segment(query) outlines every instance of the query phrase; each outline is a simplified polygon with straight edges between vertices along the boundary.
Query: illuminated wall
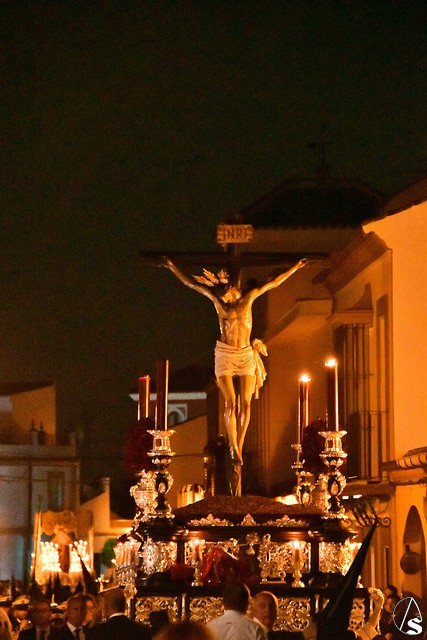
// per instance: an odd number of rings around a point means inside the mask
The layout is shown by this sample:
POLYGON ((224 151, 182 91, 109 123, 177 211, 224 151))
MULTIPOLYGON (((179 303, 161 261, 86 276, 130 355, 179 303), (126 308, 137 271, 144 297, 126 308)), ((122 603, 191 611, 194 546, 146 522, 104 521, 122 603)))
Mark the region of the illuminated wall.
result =
POLYGON ((426 445, 427 396, 425 389, 425 379, 427 372, 427 334, 426 329, 427 305, 427 203, 425 202, 367 225, 365 230, 377 233, 392 250, 393 306, 393 396, 395 432, 395 456, 400 457, 410 449, 426 445))
POLYGON ((54 384, 48 384, 28 390, 19 390, 19 385, 11 385, 10 392, 0 394, 0 442, 15 444, 22 443, 28 443, 30 437, 29 432, 32 422, 38 431, 42 423, 46 443, 53 444, 56 432, 56 389, 54 384))

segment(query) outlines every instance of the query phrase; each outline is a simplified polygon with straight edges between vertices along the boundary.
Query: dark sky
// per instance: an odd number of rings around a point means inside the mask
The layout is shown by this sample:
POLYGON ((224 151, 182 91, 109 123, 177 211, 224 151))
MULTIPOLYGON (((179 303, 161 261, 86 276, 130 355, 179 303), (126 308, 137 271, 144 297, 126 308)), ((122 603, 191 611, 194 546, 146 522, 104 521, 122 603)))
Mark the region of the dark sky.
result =
POLYGON ((58 423, 62 432, 81 426, 101 457, 110 453, 112 439, 125 431, 136 412, 127 394, 141 373, 154 371, 156 357, 169 357, 174 370, 200 358, 209 364, 217 324, 209 302, 183 288, 168 272, 138 265, 139 250, 214 250, 213 236, 216 224, 289 177, 313 177, 316 159, 307 144, 312 141, 325 143, 334 175, 358 178, 390 193, 427 173, 426 130, 427 67, 426 62, 426 0, 382 1, 301 0, 213 1, 34 1, 14 0, 0 3, 1 72, 0 262, 2 269, 0 296, 0 381, 55 379, 58 393, 58 423))

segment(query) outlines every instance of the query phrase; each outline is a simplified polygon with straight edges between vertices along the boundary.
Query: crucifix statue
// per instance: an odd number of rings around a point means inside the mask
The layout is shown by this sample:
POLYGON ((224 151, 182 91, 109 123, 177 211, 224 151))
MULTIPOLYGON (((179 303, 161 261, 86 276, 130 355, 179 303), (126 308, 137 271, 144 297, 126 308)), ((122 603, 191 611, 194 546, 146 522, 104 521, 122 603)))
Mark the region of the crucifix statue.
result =
MULTIPOLYGON (((216 293, 211 289, 211 285, 201 284, 190 279, 169 259, 165 258, 164 265, 186 286, 200 293, 212 301, 217 313, 220 331, 220 337, 215 346, 215 372, 218 386, 224 398, 225 404, 224 418, 232 462, 243 465, 242 453, 244 440, 250 419, 250 408, 252 397, 262 385, 266 376, 265 370, 260 355, 267 355, 266 346, 258 339, 251 341, 252 321, 252 304, 258 297, 281 284, 307 263, 303 259, 290 269, 263 285, 243 292, 240 282, 231 283, 223 282, 222 292, 216 293), (233 382, 234 376, 239 378, 238 399, 233 382)), ((205 270, 203 278, 210 281, 219 279, 213 274, 205 270)), ((228 280, 225 272, 218 272, 222 280, 228 280)))
POLYGON ((307 258, 302 258, 286 271, 262 285, 244 290, 241 283, 241 265, 239 244, 245 242, 252 229, 249 225, 219 225, 217 235, 220 244, 230 245, 228 254, 227 269, 222 268, 215 273, 203 268, 203 275, 187 276, 170 258, 163 256, 156 265, 166 267, 186 286, 203 295, 212 301, 218 316, 220 335, 215 347, 215 372, 217 383, 225 401, 224 418, 233 470, 230 486, 232 495, 241 495, 241 467, 243 463, 243 446, 250 419, 251 400, 262 385, 266 375, 261 355, 267 356, 266 346, 259 340, 252 340, 252 305, 257 298, 280 285, 307 263, 307 258), (239 385, 233 384, 238 377, 239 385))

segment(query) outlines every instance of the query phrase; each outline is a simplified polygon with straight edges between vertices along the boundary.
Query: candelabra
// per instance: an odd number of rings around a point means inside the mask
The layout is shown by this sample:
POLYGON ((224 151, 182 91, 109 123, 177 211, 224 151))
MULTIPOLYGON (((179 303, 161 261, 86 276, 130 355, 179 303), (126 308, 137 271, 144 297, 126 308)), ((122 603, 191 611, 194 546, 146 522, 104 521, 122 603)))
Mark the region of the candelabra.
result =
POLYGON ((347 457, 347 453, 342 450, 342 438, 346 435, 347 431, 332 430, 334 431, 325 431, 320 433, 325 439, 325 446, 323 451, 320 455, 327 467, 327 486, 330 497, 328 511, 331 516, 336 517, 343 515, 344 511, 339 498, 345 488, 346 482, 345 476, 340 472, 340 468, 347 457))
POLYGON ((151 470, 149 471, 142 470, 138 474, 139 479, 137 484, 133 485, 130 489, 130 493, 134 499, 138 509, 134 521, 134 529, 137 529, 139 523, 149 521, 151 512, 153 514, 156 504, 156 496, 157 498, 155 483, 155 472, 151 470))
POLYGON ((304 460, 301 459, 302 448, 302 444, 292 444, 291 447, 295 449, 297 453, 296 462, 290 466, 293 470, 294 468, 297 479, 297 483, 295 489, 295 494, 300 504, 308 505, 309 504, 313 487, 311 480, 311 473, 304 470, 304 460))
POLYGON ((153 445, 152 449, 148 454, 152 459, 153 464, 156 468, 153 473, 154 479, 154 487, 156 494, 155 505, 152 511, 148 514, 149 520, 170 520, 174 517, 170 506, 167 502, 166 495, 173 483, 173 479, 167 468, 171 461, 171 458, 175 455, 170 446, 170 436, 174 434, 174 430, 159 430, 155 429, 148 432, 153 436, 153 445))
POLYGON ((302 576, 302 570, 304 563, 302 556, 301 558, 301 553, 298 541, 294 541, 293 546, 293 572, 292 576, 293 578, 292 587, 305 587, 304 582, 301 580, 302 576))

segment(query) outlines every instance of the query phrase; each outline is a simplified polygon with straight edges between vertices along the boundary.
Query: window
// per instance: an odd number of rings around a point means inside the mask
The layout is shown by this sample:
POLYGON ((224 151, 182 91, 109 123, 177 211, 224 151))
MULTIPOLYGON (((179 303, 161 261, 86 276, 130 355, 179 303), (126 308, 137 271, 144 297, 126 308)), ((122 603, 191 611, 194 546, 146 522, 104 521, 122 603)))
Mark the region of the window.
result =
POLYGON ((386 460, 392 459, 392 449, 391 444, 392 440, 388 435, 390 431, 390 351, 389 328, 388 297, 384 296, 377 301, 376 328, 376 334, 377 338, 376 345, 377 376, 376 387, 376 410, 375 415, 379 436, 381 459, 386 460))
POLYGON ((61 511, 64 507, 64 490, 65 482, 64 473, 60 471, 52 471, 47 473, 47 499, 48 509, 54 511, 61 511))
POLYGON ((168 426, 170 427, 185 421, 187 420, 188 411, 187 410, 187 404, 177 404, 173 403, 168 405, 168 426))
POLYGON ((371 422, 370 403, 370 369, 369 364, 370 326, 363 324, 346 324, 339 327, 335 332, 336 348, 339 355, 341 376, 339 387, 340 391, 340 421, 347 433, 347 439, 346 448, 349 454, 347 462, 347 478, 370 478, 378 476, 378 448, 376 444, 371 422))

